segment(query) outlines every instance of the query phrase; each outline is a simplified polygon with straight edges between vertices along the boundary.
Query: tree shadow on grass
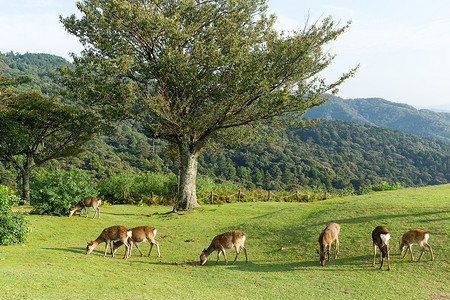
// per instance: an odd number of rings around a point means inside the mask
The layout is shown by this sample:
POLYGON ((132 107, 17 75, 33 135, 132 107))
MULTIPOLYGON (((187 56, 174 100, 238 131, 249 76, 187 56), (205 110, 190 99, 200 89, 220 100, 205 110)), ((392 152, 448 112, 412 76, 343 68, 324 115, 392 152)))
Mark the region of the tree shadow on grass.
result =
POLYGON ((74 247, 67 247, 63 248, 41 248, 45 250, 57 251, 68 252, 80 254, 85 254, 86 252, 86 248, 74 247))

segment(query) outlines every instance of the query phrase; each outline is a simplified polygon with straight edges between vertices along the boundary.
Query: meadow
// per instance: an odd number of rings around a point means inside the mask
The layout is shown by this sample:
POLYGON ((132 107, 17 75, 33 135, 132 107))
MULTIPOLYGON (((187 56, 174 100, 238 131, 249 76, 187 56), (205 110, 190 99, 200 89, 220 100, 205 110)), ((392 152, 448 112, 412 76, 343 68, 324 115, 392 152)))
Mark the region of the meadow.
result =
MULTIPOLYGON (((33 227, 26 244, 0 247, 0 299, 36 298, 51 299, 99 298, 104 299, 210 299, 225 298, 248 299, 450 299, 449 280, 450 184, 419 188, 413 188, 337 198, 308 203, 254 202, 202 206, 189 212, 166 214, 172 208, 165 206, 144 206, 116 205, 100 207, 100 219, 91 219, 94 210, 89 211, 90 218, 29 215, 33 227), (150 257, 141 257, 135 246, 130 260, 123 260, 124 247, 119 248, 115 257, 103 257, 105 243, 101 244, 89 255, 85 254, 86 240, 95 240, 103 229, 113 225, 123 225, 129 228, 142 225, 152 225, 158 229, 156 239, 161 247, 161 257, 157 259, 155 246, 150 257), (204 267, 198 263, 201 250, 207 247, 214 236, 230 230, 241 230, 247 235, 246 245, 249 261, 245 265, 245 255, 241 253, 235 265, 230 265, 236 255, 234 250, 227 250, 229 264, 225 265, 223 257, 215 265, 216 253, 212 254, 204 267), (409 253, 404 259, 399 255, 398 242, 403 232, 420 227, 430 232, 429 242, 435 255, 435 261, 430 261, 430 253, 426 250, 420 262, 412 262, 409 253), (321 268, 317 252, 319 234, 331 220, 341 225, 340 254, 321 268), (373 251, 371 232, 378 225, 385 225, 391 233, 391 271, 379 270, 379 255, 376 267, 371 267, 373 251)), ((139 243, 144 255, 148 253, 149 243, 139 243)), ((420 253, 420 248, 414 244, 413 249, 416 260, 420 253)))

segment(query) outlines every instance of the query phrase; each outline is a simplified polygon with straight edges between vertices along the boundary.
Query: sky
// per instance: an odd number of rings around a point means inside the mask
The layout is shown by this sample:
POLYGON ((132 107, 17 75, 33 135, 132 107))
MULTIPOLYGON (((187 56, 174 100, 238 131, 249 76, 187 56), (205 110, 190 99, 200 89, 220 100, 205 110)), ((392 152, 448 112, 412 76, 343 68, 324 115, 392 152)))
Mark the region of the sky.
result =
MULTIPOLYGON (((321 76, 332 82, 344 73, 359 65, 358 73, 340 86, 338 96, 345 99, 379 97, 393 102, 409 104, 418 108, 439 108, 450 112, 450 97, 448 90, 450 83, 450 1, 446 0, 419 1, 415 0, 382 0, 376 1, 358 0, 268 0, 268 12, 277 16, 275 30, 287 32, 304 28, 305 24, 312 24, 330 15, 339 27, 346 25, 348 21, 352 22, 348 31, 326 46, 325 50, 336 56, 333 62, 321 76)), ((78 12, 74 0, 0 0, 0 52, 28 53, 47 53, 61 56, 70 60, 69 53, 79 54, 83 48, 77 39, 65 31, 59 20, 60 15, 65 17, 78 12)))

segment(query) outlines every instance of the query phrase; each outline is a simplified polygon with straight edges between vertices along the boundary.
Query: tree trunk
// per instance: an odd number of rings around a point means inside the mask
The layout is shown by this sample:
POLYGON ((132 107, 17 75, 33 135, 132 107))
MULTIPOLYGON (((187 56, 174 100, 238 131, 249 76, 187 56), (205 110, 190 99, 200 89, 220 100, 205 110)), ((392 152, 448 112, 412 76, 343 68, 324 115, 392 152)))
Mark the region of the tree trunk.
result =
POLYGON ((25 165, 22 171, 22 196, 23 202, 24 200, 26 204, 30 204, 30 167, 27 165, 25 165))
POLYGON ((180 175, 178 199, 176 204, 175 209, 190 209, 199 206, 197 201, 196 188, 197 164, 198 155, 198 151, 194 151, 189 145, 183 144, 179 147, 180 149, 180 175))

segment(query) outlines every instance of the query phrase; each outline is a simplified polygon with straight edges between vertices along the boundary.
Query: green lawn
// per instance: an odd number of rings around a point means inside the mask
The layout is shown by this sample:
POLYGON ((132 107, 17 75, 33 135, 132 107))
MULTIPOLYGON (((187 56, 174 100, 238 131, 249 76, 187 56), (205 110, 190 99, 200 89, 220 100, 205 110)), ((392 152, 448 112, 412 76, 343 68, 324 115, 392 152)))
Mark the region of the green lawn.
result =
MULTIPOLYGON (((28 216, 32 223, 32 230, 27 244, 0 247, 0 299, 24 298, 97 299, 147 299, 151 298, 218 299, 228 298, 241 299, 320 299, 450 299, 449 269, 450 185, 436 186, 375 193, 363 196, 345 197, 310 203, 285 203, 269 202, 207 205, 186 214, 148 215, 170 211, 171 207, 100 206, 100 220, 75 217, 28 216), (85 255, 86 239, 94 240, 103 229, 113 225, 124 225, 130 228, 141 225, 152 225, 158 229, 157 237, 161 250, 161 258, 156 259, 156 248, 150 257, 140 257, 136 247, 130 260, 123 260, 124 246, 119 249, 116 256, 103 258, 104 242, 89 255, 85 255), (245 254, 241 254, 236 264, 225 266, 223 258, 215 265, 216 253, 212 254, 205 266, 199 266, 198 261, 202 249, 207 247, 214 236, 230 230, 242 230, 247 236, 246 245, 250 262, 245 265, 245 254), (404 260, 399 256, 398 241, 402 233, 415 228, 421 228, 430 232, 429 242, 435 254, 435 261, 431 261, 428 249, 420 262, 411 262, 409 254, 404 260), (391 232, 391 272, 371 267, 372 251, 371 231, 378 225, 385 225, 391 232), (331 220, 341 225, 340 242, 340 254, 337 259, 326 263, 325 268, 319 265, 317 250, 319 234, 331 220)), ((148 253, 149 243, 140 243, 143 254, 148 253)), ((233 261, 235 254, 234 250, 228 250, 228 260, 233 261)), ((418 258, 420 248, 415 244, 412 249, 418 258)))

